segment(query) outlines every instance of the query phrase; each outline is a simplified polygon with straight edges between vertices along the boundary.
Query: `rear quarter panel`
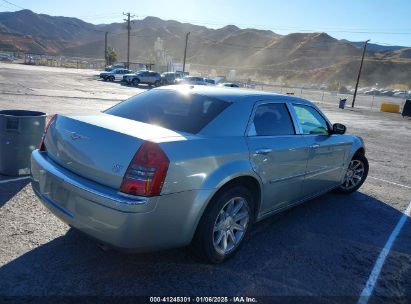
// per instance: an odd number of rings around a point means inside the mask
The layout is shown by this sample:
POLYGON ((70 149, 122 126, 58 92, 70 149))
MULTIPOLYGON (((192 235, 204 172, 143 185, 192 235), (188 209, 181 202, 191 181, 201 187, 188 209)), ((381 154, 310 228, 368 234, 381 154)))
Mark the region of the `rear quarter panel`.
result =
POLYGON ((187 140, 177 141, 165 141, 160 143, 170 160, 170 164, 163 190, 164 193, 168 193, 191 190, 204 189, 212 189, 217 187, 226 180, 242 174, 254 174, 251 166, 248 148, 244 135, 253 106, 253 102, 243 102, 239 101, 232 104, 221 113, 195 136, 188 137, 187 140))
POLYGON ((162 193, 165 194, 193 190, 208 189, 216 189, 233 178, 244 175, 254 175, 249 159, 249 153, 244 137, 221 137, 219 138, 202 138, 194 140, 175 142, 169 142, 161 144, 162 147, 171 160, 162 193))

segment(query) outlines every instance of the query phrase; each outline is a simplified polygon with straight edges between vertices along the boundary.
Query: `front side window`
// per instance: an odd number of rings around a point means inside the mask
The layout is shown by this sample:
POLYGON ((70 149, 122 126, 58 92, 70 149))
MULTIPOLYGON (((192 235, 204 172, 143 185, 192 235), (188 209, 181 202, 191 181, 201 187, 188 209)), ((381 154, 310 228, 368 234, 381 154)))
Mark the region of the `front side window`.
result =
POLYGON ((295 132, 291 118, 287 108, 284 103, 273 103, 271 104, 265 104, 258 106, 254 116, 253 122, 249 132, 249 136, 271 136, 294 135, 295 132))
POLYGON ((297 115, 298 120, 302 128, 303 134, 309 135, 316 134, 328 134, 328 127, 327 123, 323 117, 319 114, 317 110, 310 106, 300 105, 295 104, 293 106, 297 115))

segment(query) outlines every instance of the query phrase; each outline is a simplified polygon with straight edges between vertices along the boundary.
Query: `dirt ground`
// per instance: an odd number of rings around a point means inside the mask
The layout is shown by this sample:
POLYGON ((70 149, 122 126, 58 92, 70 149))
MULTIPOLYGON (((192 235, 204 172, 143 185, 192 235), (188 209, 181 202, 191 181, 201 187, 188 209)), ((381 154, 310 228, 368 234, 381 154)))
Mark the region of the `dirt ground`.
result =
MULTIPOLYGON (((338 109, 336 103, 318 103, 332 122, 345 123, 349 133, 361 136, 365 141, 370 167, 369 177, 360 190, 350 195, 327 194, 257 224, 240 252, 232 259, 218 266, 199 263, 185 248, 145 254, 125 254, 113 251, 103 252, 90 239, 71 229, 52 215, 36 198, 27 180, 10 181, 4 176, 0 177, 0 299, 15 296, 163 296, 274 296, 279 301, 302 302, 306 301, 356 303, 367 282, 386 243, 411 201, 411 118, 402 118, 400 114, 384 113, 363 109, 338 109)), ((98 80, 97 71, 91 71, 36 67, 13 64, 0 64, 0 109, 23 109, 44 111, 48 113, 79 113, 100 111, 128 97, 143 91, 146 87, 134 88, 98 80)), ((411 221, 408 216, 386 258, 372 294, 370 303, 411 303, 411 221)))

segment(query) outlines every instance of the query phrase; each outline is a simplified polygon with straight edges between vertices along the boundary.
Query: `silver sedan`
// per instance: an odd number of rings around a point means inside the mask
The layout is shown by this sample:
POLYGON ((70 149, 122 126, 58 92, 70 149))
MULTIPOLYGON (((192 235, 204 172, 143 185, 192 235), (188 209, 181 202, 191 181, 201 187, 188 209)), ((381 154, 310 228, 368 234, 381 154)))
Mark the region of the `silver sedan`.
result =
POLYGON ((367 177, 368 167, 363 139, 352 135, 345 135, 345 125, 331 123, 315 104, 300 98, 263 92, 202 86, 180 86, 153 89, 135 96, 99 114, 87 115, 55 115, 47 126, 39 149, 32 152, 32 185, 41 202, 61 220, 106 245, 123 250, 144 251, 191 245, 197 254, 211 262, 220 263, 237 252, 253 223, 332 190, 344 193, 356 191, 367 177))

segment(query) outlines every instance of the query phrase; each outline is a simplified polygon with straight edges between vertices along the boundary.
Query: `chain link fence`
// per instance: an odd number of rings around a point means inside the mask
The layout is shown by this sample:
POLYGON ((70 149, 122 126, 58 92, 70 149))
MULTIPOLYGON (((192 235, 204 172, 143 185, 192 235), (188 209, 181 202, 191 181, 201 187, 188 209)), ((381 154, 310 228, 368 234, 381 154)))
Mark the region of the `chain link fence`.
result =
MULTIPOLYGON (((325 90, 296 87, 286 87, 267 84, 257 84, 253 87, 258 90, 273 92, 281 94, 287 94, 296 96, 317 102, 333 104, 338 107, 340 99, 347 99, 346 107, 350 107, 353 99, 353 94, 343 94, 338 92, 325 90)), ((373 110, 379 110, 382 103, 392 103, 399 104, 402 108, 407 98, 405 97, 394 97, 377 95, 365 95, 357 92, 355 107, 362 108, 367 108, 373 110)))

